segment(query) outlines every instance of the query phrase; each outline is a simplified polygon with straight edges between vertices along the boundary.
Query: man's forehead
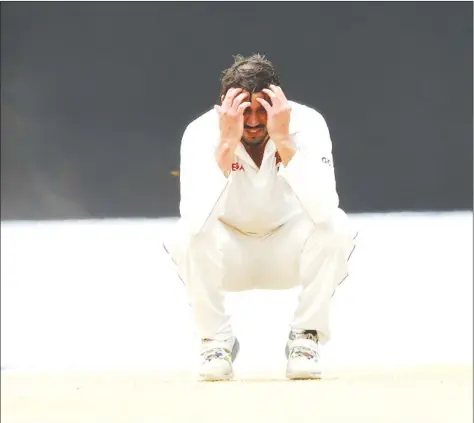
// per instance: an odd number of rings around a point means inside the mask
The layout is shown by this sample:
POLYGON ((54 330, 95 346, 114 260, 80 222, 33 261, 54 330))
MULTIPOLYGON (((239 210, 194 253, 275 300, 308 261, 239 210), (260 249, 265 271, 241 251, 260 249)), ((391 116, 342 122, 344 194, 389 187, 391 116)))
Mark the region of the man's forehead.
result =
POLYGON ((262 92, 257 92, 251 93, 247 91, 245 91, 249 94, 248 101, 252 102, 254 98, 262 98, 266 100, 270 100, 269 99, 268 95, 262 92))

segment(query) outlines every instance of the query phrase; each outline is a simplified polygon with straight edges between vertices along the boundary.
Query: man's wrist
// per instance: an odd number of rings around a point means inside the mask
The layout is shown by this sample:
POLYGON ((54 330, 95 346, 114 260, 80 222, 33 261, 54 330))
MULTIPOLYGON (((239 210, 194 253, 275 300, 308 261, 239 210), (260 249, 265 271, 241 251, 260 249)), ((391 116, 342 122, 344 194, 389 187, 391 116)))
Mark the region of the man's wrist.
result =
POLYGON ((235 149, 229 141, 221 140, 216 150, 215 157, 217 163, 222 172, 226 178, 230 175, 231 168, 235 152, 235 149))
POLYGON ((239 141, 238 139, 234 139, 226 137, 220 137, 219 140, 219 147, 223 149, 230 149, 234 148, 235 149, 239 141))
POLYGON ((274 140, 273 140, 280 156, 282 162, 284 166, 287 166, 295 154, 297 150, 296 145, 289 137, 284 137, 274 140))

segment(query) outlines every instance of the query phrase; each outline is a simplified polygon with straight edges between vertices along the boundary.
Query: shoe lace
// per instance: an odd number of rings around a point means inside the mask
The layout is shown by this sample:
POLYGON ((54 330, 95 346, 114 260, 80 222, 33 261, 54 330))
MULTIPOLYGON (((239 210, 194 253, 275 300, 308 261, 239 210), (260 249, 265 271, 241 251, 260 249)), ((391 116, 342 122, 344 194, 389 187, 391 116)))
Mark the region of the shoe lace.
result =
POLYGON ((319 339, 316 331, 292 331, 290 335, 290 339, 293 344, 290 348, 290 357, 294 358, 299 357, 304 357, 310 360, 317 359, 320 357, 318 346, 319 346, 319 339))
POLYGON ((319 339, 317 331, 309 330, 291 330, 289 338, 292 342, 293 341, 297 339, 308 339, 313 341, 317 343, 319 342, 319 339))
POLYGON ((230 360, 231 352, 227 349, 222 346, 215 345, 214 341, 210 340, 204 340, 204 342, 208 344, 205 348, 201 353, 201 356, 204 361, 210 361, 214 359, 223 359, 230 360))
POLYGON ((217 348, 210 349, 202 352, 201 355, 204 361, 210 361, 216 359, 227 359, 231 356, 230 355, 228 351, 222 348, 217 347, 217 348))

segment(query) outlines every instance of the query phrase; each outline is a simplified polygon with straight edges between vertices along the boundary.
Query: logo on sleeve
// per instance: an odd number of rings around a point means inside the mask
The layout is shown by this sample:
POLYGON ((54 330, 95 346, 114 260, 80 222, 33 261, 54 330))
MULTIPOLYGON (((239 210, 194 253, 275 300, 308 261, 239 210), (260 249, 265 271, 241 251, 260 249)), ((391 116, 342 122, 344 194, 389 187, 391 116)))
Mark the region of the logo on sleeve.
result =
POLYGON ((331 167, 333 167, 333 164, 331 160, 325 157, 321 157, 323 158, 321 159, 323 163, 329 165, 331 167))

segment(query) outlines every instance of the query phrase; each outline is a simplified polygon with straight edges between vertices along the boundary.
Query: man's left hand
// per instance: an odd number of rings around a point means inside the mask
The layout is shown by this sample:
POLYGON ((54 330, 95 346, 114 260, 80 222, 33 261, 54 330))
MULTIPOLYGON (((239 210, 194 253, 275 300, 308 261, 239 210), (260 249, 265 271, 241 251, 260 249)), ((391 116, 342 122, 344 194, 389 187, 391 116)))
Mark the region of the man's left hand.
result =
POLYGON ((290 141, 289 130, 291 108, 281 88, 274 85, 270 85, 270 89, 263 89, 262 91, 271 99, 272 105, 269 104, 265 99, 257 98, 257 101, 264 107, 267 112, 267 128, 270 138, 275 144, 284 166, 286 167, 296 153, 296 147, 291 139, 290 141))
POLYGON ((289 138, 289 129, 291 108, 281 88, 274 85, 270 85, 269 89, 265 89, 261 90, 270 98, 272 104, 270 105, 265 99, 259 98, 256 99, 265 109, 267 113, 267 129, 270 137, 276 144, 287 141, 289 138))

